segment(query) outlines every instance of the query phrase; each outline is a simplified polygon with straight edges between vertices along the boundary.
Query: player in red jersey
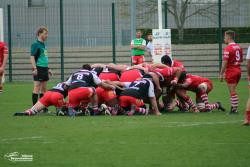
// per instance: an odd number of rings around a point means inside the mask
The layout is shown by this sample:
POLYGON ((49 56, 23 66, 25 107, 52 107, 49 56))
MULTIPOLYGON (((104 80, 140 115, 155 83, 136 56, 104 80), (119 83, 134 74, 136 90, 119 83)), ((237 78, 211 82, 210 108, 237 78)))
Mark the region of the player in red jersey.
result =
POLYGON ((180 61, 175 59, 173 60, 172 61, 171 57, 167 56, 169 55, 164 55, 161 59, 162 64, 164 64, 170 67, 177 67, 181 68, 182 71, 186 71, 186 70, 183 63, 180 61))
POLYGON ((84 66, 83 64, 82 70, 80 70, 72 74, 69 78, 65 83, 70 86, 69 87, 69 102, 68 106, 69 110, 69 114, 70 116, 74 116, 76 115, 76 111, 75 109, 79 106, 82 101, 90 102, 90 103, 87 109, 90 113, 92 115, 99 115, 100 113, 99 109, 98 108, 98 101, 97 96, 95 90, 95 85, 100 86, 104 88, 113 90, 116 88, 112 85, 109 85, 101 81, 97 75, 93 72, 89 70, 91 70, 91 66, 89 64, 85 64, 84 66))
POLYGON ((221 70, 219 78, 222 83, 223 81, 223 76, 225 72, 225 78, 230 93, 231 99, 230 97, 231 103, 231 109, 230 114, 233 114, 238 113, 238 105, 239 101, 238 96, 236 90, 236 88, 241 77, 241 70, 240 66, 242 61, 243 61, 243 51, 241 47, 237 44, 234 42, 235 36, 235 32, 230 30, 229 30, 225 32, 224 41, 227 45, 224 49, 223 56, 223 61, 221 70))
POLYGON ((246 58, 247 62, 247 67, 248 81, 249 97, 246 105, 246 109, 245 120, 243 124, 244 125, 248 126, 250 122, 250 46, 249 46, 246 58))
MULTIPOLYGON (((220 110, 225 111, 220 102, 210 104, 208 100, 208 94, 211 90, 212 92, 213 86, 212 81, 207 78, 202 77, 195 75, 187 74, 185 77, 185 75, 182 77, 181 78, 176 86, 177 87, 182 88, 186 90, 191 91, 196 93, 196 101, 198 104, 202 102, 203 103, 205 104, 205 110, 203 111, 210 111, 215 109, 219 109, 220 110)), ((197 108, 200 110, 201 110, 201 108, 197 108)))
POLYGON ((37 113, 42 111, 43 109, 53 105, 54 106, 57 108, 57 113, 63 111, 61 111, 63 106, 66 105, 65 101, 63 100, 67 97, 68 93, 68 85, 67 85, 64 83, 59 83, 54 87, 46 92, 42 98, 40 98, 38 102, 31 108, 25 111, 26 112, 15 113, 14 116, 18 116, 27 115, 27 116, 36 115, 37 113))
MULTIPOLYGON (((119 102, 117 98, 116 92, 115 90, 105 89, 99 86, 96 88, 96 92, 98 97, 98 103, 100 106, 100 110, 101 110, 107 115, 117 115, 119 107, 118 106, 119 102)), ((108 67, 104 67, 103 71, 100 73, 99 77, 101 80, 102 81, 108 84, 113 84, 112 81, 119 81, 119 72, 115 70, 109 69, 108 67)))
POLYGON ((0 94, 1 94, 3 90, 4 74, 5 69, 8 58, 8 51, 7 47, 5 43, 0 41, 0 94))

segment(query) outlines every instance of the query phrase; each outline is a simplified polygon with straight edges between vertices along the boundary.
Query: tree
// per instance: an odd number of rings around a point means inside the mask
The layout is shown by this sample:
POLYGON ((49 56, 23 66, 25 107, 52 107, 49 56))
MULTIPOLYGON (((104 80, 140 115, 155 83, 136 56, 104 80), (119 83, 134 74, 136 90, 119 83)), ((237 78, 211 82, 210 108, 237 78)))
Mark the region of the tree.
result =
MULTIPOLYGON (((193 16, 198 15, 209 18, 210 20, 214 21, 215 16, 217 16, 217 10, 211 10, 216 7, 217 7, 217 0, 167 0, 168 11, 174 18, 175 23, 178 30, 178 34, 179 42, 183 42, 184 36, 184 30, 186 21, 193 16)), ((149 18, 152 17, 153 14, 157 12, 157 1, 155 0, 140 0, 138 1, 137 2, 137 16, 136 16, 139 21, 138 23, 141 24, 146 22, 150 20, 149 18)), ((127 7, 129 6, 128 1, 121 1, 123 7, 127 7)), ((121 9, 121 13, 124 17, 129 15, 130 14, 125 11, 129 11, 128 10, 124 10, 123 12, 121 9)))

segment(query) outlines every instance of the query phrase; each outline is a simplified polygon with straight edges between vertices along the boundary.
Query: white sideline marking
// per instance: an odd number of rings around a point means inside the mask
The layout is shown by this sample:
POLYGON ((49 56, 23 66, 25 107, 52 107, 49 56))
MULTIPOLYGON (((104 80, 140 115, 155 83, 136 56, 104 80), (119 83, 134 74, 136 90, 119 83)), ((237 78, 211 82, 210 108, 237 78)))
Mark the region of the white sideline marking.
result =
POLYGON ((237 120, 233 121, 228 121, 212 122, 199 122, 191 123, 175 122, 169 122, 167 123, 180 124, 178 125, 172 125, 166 127, 189 127, 193 126, 208 125, 212 125, 227 124, 233 124, 238 123, 244 121, 242 120, 237 120))
POLYGON ((10 138, 6 139, 5 137, 5 139, 1 139, 2 142, 7 141, 11 141, 22 140, 33 139, 31 140, 36 139, 42 138, 42 136, 32 136, 30 137, 24 137, 14 138, 10 138))

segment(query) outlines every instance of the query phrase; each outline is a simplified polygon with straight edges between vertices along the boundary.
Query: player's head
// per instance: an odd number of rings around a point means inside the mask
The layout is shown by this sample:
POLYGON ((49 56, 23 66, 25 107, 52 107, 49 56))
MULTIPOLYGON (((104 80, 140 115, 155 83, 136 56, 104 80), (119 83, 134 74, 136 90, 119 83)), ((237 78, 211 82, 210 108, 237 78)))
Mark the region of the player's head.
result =
POLYGON ((186 77, 186 73, 187 74, 184 70, 183 73, 182 71, 178 81, 181 82, 185 81, 186 77))
POLYGON ((154 40, 153 39, 153 37, 151 33, 150 32, 147 36, 147 40, 150 41, 154 40))
POLYGON ((165 55, 163 57, 162 55, 161 62, 161 63, 166 65, 170 67, 172 66, 172 59, 169 57, 171 56, 165 55))
POLYGON ((136 38, 141 38, 142 33, 141 30, 137 30, 136 33, 136 38))
POLYGON ((89 70, 90 71, 91 70, 91 66, 88 64, 83 64, 82 67, 83 70, 89 70))
POLYGON ((224 35, 224 40, 225 44, 229 44, 229 43, 234 41, 235 39, 235 32, 231 30, 227 30, 224 35))
POLYGON ((143 78, 152 79, 152 76, 149 74, 145 74, 144 76, 143 74, 143 78))
POLYGON ((45 27, 39 27, 37 30, 36 34, 38 38, 42 40, 42 41, 46 41, 46 40, 48 37, 48 29, 45 27))

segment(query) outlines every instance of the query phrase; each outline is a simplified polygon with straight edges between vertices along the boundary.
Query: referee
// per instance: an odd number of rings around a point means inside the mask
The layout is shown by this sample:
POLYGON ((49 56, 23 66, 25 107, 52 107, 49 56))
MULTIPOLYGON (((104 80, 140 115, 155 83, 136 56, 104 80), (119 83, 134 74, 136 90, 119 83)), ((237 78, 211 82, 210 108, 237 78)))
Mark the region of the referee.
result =
POLYGON ((44 94, 46 91, 47 82, 49 79, 49 75, 52 75, 52 73, 48 66, 48 54, 47 47, 45 44, 45 42, 48 37, 48 29, 45 27, 39 27, 36 34, 37 36, 37 38, 31 46, 31 55, 30 59, 32 67, 32 71, 34 83, 34 87, 32 95, 32 101, 34 106, 38 100, 39 97, 41 98, 44 94))

